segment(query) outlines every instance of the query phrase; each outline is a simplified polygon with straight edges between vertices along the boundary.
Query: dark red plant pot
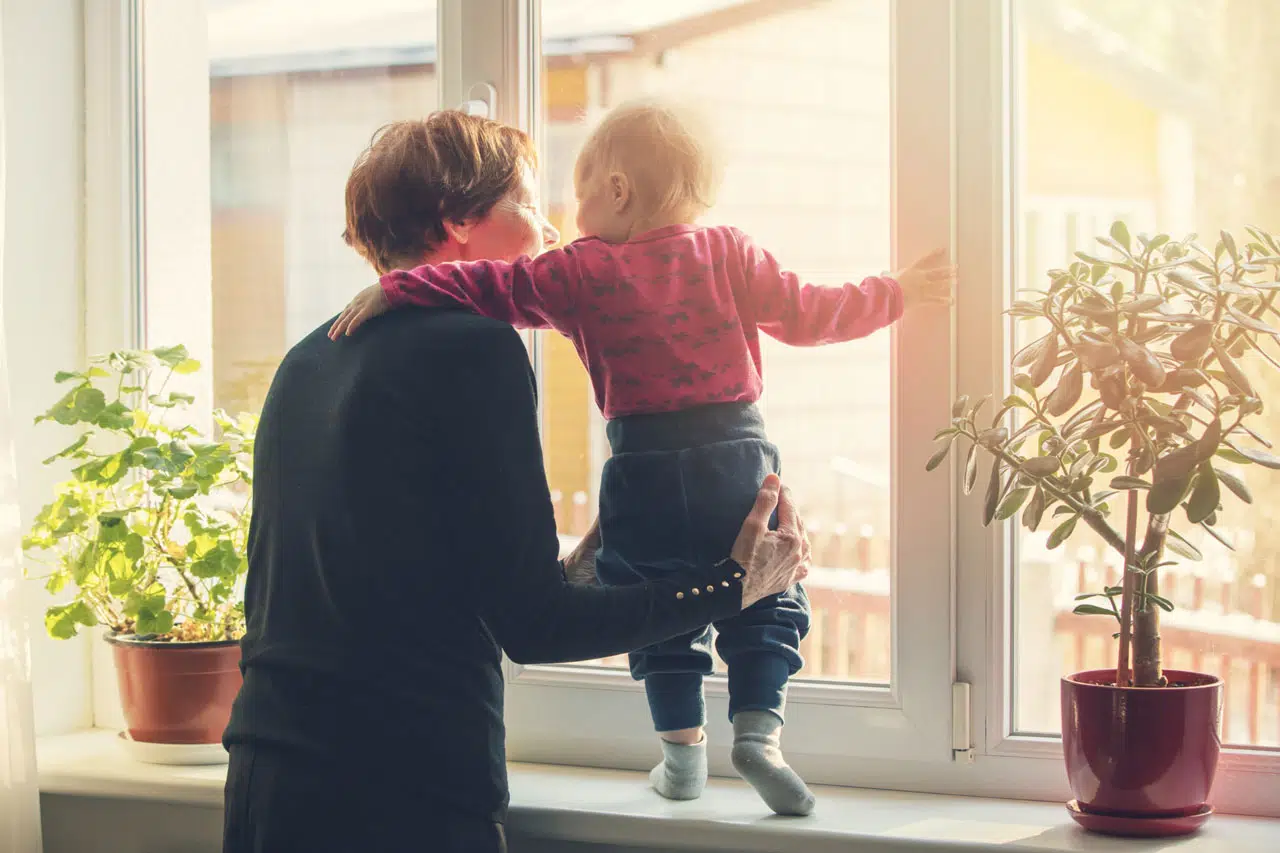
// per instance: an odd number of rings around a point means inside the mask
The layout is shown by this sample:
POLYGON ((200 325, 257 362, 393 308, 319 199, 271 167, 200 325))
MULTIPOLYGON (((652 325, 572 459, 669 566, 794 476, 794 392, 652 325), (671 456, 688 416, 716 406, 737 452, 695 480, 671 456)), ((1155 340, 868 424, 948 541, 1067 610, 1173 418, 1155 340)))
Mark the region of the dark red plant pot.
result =
POLYGON ((136 741, 167 744, 213 744, 219 742, 229 720, 231 708, 243 680, 239 668, 241 653, 238 641, 189 643, 132 640, 125 636, 108 636, 107 641, 112 645, 121 702, 130 738, 136 741))
POLYGON ((1135 818, 1170 818, 1195 814, 1206 805, 1215 774, 1220 748, 1219 727, 1223 684, 1217 676, 1176 670, 1164 670, 1169 686, 1162 688, 1115 687, 1115 670, 1084 671, 1061 679, 1062 727, 1066 768, 1072 792, 1082 810, 1093 814, 1135 818))

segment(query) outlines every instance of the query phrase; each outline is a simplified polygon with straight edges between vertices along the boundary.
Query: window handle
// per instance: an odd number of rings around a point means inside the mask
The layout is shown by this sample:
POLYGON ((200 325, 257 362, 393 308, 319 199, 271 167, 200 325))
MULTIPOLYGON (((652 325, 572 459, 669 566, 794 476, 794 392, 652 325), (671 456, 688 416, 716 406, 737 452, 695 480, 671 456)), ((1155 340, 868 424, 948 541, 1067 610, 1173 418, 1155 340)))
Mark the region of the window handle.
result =
POLYGON ((496 117, 496 89, 488 83, 476 83, 468 93, 468 98, 461 103, 458 109, 462 112, 471 115, 492 119, 496 117))

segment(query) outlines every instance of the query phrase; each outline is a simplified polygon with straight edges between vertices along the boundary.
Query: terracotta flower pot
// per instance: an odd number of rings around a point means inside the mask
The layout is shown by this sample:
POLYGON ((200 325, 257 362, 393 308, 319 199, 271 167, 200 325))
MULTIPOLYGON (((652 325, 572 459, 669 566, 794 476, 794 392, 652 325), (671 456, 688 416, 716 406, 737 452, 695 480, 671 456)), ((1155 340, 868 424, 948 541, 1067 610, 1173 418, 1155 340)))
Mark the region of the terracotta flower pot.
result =
POLYGON ((1222 699, 1222 681, 1214 675, 1165 669, 1169 686, 1162 688, 1116 687, 1114 669, 1081 672, 1061 679, 1062 728, 1065 760, 1070 786, 1081 812, 1096 815, 1156 822, 1205 813, 1220 751, 1219 723, 1222 699))
POLYGON ((232 704, 243 682, 239 667, 241 653, 238 641, 188 643, 132 640, 125 636, 109 635, 106 639, 112 645, 121 702, 130 738, 136 741, 167 744, 218 744, 229 720, 232 704))

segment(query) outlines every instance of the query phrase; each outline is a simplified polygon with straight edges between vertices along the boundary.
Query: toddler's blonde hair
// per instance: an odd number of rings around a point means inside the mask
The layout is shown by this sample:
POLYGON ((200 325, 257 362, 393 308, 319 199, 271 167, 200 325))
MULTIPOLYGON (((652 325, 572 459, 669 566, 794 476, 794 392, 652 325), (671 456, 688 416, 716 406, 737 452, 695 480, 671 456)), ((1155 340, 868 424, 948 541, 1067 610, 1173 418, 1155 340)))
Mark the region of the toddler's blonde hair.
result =
POLYGON ((580 182, 597 169, 607 173, 620 172, 628 177, 646 215, 666 214, 691 222, 713 206, 720 181, 719 156, 709 129, 701 117, 689 107, 652 99, 629 101, 610 111, 590 135, 579 154, 575 169, 575 179, 580 182))

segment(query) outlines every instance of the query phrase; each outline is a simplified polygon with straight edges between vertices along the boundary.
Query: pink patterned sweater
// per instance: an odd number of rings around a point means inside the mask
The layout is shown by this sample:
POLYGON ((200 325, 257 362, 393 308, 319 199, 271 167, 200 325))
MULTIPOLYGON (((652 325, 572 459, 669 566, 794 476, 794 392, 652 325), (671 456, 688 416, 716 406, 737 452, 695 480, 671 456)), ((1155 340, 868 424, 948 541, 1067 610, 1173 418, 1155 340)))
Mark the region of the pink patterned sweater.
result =
POLYGON ((621 245, 587 237, 532 259, 525 257, 511 263, 488 261, 443 264, 393 271, 380 279, 391 306, 457 304, 519 328, 555 329, 572 341, 591 378, 598 405, 606 418, 681 410, 702 404, 758 400, 764 387, 759 337, 761 331, 789 345, 804 346, 840 342, 863 337, 898 320, 903 310, 902 291, 895 280, 878 276, 832 288, 807 284, 780 268, 773 256, 736 228, 679 225, 653 230, 621 245))

